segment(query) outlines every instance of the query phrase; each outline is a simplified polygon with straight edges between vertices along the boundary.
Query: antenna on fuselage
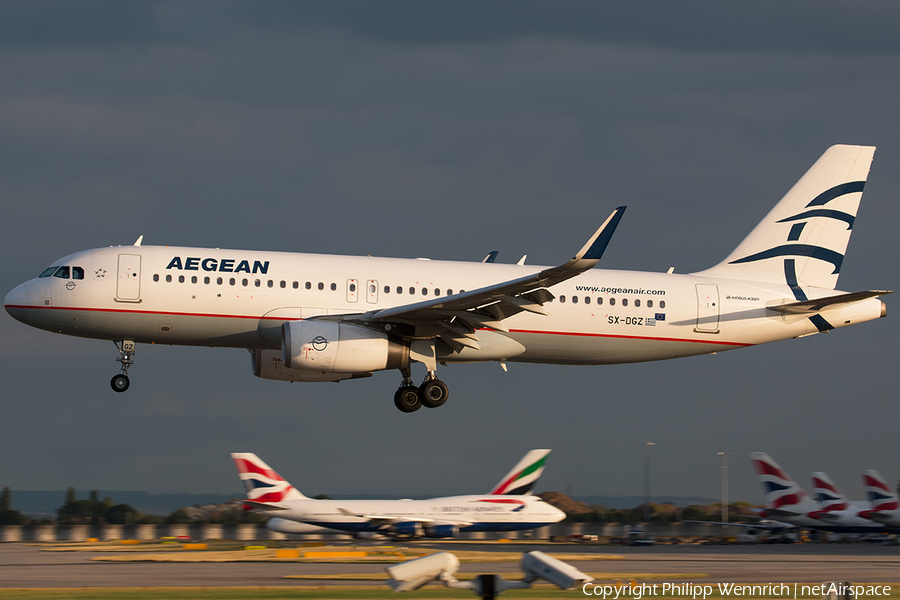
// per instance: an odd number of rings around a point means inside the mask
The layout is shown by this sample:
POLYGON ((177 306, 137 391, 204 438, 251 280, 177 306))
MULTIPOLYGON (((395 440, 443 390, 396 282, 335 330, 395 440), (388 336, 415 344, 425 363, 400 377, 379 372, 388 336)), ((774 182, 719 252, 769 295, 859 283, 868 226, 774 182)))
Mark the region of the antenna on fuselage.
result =
POLYGON ((140 235, 134 243, 133 245, 137 247, 140 247, 142 243, 143 237, 143 235, 140 235))

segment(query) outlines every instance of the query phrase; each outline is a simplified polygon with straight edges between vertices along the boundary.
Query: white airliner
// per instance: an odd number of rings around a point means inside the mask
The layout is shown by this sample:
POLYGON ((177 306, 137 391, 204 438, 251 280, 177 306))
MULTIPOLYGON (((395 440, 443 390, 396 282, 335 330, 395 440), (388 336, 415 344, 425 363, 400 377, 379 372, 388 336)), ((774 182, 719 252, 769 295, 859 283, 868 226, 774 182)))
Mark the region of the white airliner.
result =
POLYGON ((867 502, 851 502, 825 472, 813 472, 811 476, 815 497, 819 505, 818 509, 810 513, 809 516, 831 525, 835 525, 847 528, 858 528, 863 531, 882 530, 885 525, 865 518, 859 514, 869 507, 867 502))
POLYGON ((891 528, 883 524, 857 516, 857 511, 829 515, 829 511, 844 511, 848 505, 843 495, 831 481, 820 480, 818 489, 827 490, 822 497, 826 501, 824 505, 810 498, 802 488, 766 453, 756 452, 750 454, 752 463, 764 492, 766 507, 762 516, 801 527, 841 533, 868 533, 889 532, 891 528))
POLYGON ((239 500, 244 506, 274 517, 266 524, 270 529, 287 533, 304 532, 296 528, 297 523, 306 524, 354 533, 374 533, 397 537, 411 537, 450 538, 461 532, 501 532, 533 529, 561 521, 567 515, 530 493, 542 472, 549 450, 532 450, 486 495, 453 496, 426 500, 321 500, 307 498, 253 453, 235 453, 231 454, 247 492, 247 498, 239 500))
POLYGON ((376 370, 399 369, 403 380, 393 399, 403 413, 442 405, 448 399, 448 387, 437 378, 437 364, 496 361, 505 369, 507 361, 583 365, 641 362, 705 354, 809 335, 883 317, 886 307, 877 297, 890 292, 877 290, 848 293, 835 290, 875 147, 837 145, 828 150, 725 260, 705 271, 684 275, 595 269, 625 209, 618 207, 571 260, 557 267, 497 264, 490 255, 480 263, 173 247, 120 246, 83 251, 61 258, 37 277, 16 287, 5 297, 5 309, 20 322, 52 332, 116 342, 122 371, 110 381, 114 391, 126 391, 137 343, 247 348, 251 353, 253 373, 259 377, 286 381, 331 382, 371 376, 376 370), (419 387, 412 382, 410 364, 423 363, 428 373, 419 387))

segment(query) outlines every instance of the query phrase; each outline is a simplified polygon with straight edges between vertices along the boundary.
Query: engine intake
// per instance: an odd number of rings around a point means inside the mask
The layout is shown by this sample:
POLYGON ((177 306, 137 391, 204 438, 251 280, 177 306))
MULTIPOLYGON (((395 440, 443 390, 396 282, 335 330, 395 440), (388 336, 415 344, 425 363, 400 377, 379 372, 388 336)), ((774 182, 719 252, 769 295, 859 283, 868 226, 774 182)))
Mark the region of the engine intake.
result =
POLYGON ((390 530, 392 534, 403 536, 422 536, 422 525, 420 522, 412 521, 404 521, 392 524, 390 530))
POLYGON ((286 322, 282 327, 282 356, 285 366, 290 369, 316 371, 324 373, 351 373, 370 372, 387 369, 401 369, 409 366, 409 345, 390 337, 386 333, 359 326, 329 321, 302 320, 286 322))
POLYGON ((426 537, 433 538, 451 538, 456 536, 459 530, 458 526, 451 524, 440 524, 434 525, 426 526, 424 530, 426 537))

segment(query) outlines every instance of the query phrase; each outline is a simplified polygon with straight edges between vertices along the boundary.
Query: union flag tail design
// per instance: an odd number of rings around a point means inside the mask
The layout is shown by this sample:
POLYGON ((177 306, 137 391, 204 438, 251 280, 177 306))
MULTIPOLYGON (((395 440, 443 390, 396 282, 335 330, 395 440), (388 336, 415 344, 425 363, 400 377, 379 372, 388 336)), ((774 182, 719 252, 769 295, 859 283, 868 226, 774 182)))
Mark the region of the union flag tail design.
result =
POLYGON ((819 504, 819 509, 810 513, 809 516, 815 518, 827 513, 846 510, 850 506, 844 494, 829 477, 825 472, 813 472, 811 476, 814 489, 815 498, 819 504))
POLYGON ((804 490, 766 453, 757 452, 751 454, 751 461, 756 471, 764 492, 767 511, 775 515, 779 513, 794 514, 803 514, 816 509, 814 504, 804 490))
POLYGON ((897 493, 890 488, 882 476, 875 470, 864 470, 863 480, 865 488, 866 497, 870 504, 870 512, 874 513, 886 511, 895 511, 900 509, 900 504, 897 493))
POLYGON ((498 484, 490 491, 488 495, 526 495, 531 494, 543 471, 546 459, 551 450, 547 449, 537 449, 529 451, 498 484))
POLYGON ((234 461, 240 477, 247 491, 247 499, 259 503, 279 503, 286 500, 301 499, 307 498, 302 494, 258 457, 252 453, 232 453, 231 456, 234 461))

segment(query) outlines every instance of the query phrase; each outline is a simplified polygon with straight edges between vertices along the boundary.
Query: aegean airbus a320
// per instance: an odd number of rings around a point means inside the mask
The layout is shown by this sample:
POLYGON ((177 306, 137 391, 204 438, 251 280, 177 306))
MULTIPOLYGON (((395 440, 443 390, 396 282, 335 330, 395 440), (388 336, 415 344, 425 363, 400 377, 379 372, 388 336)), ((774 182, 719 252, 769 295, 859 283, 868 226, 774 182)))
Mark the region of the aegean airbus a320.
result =
POLYGON ((399 370, 402 379, 393 401, 402 412, 441 406, 449 398, 448 386, 437 377, 438 364, 496 361, 505 369, 508 362, 596 365, 650 361, 713 353, 818 333, 886 316, 880 289, 848 293, 835 290, 875 147, 839 145, 829 149, 725 260, 704 271, 682 274, 595 269, 623 215, 624 207, 616 208, 571 260, 555 267, 498 264, 490 258, 481 263, 141 245, 120 246, 81 251, 55 261, 37 277, 16 287, 5 296, 6 312, 25 324, 54 333, 115 341, 122 370, 111 379, 112 390, 123 393, 130 385, 128 374, 139 343, 243 348, 250 351, 253 374, 262 378, 300 382, 335 382, 368 377, 381 370, 399 370), (412 379, 411 364, 423 363, 427 375, 419 386, 412 379))

